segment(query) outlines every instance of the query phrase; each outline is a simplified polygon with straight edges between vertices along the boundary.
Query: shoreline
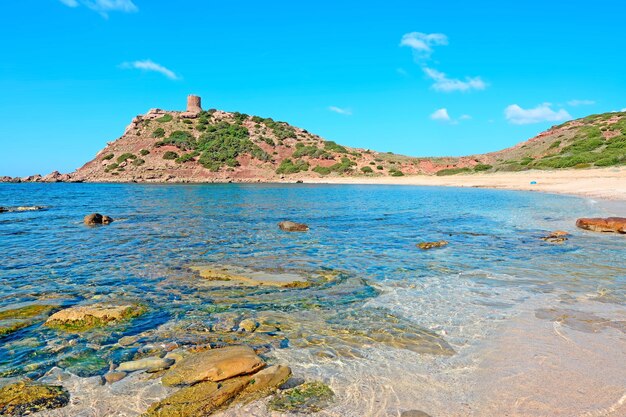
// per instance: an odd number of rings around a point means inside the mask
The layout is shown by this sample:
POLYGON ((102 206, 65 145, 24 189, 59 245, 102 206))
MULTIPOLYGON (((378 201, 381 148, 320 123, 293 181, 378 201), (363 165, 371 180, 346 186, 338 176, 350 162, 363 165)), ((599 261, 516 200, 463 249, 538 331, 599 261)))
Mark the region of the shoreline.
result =
POLYGON ((304 182, 322 184, 389 185, 440 186, 453 187, 482 188, 551 193, 616 201, 626 201, 626 168, 606 168, 587 170, 577 170, 543 171, 535 170, 515 172, 441 176, 434 176, 420 175, 396 177, 360 177, 354 178, 344 177, 309 179, 304 182))

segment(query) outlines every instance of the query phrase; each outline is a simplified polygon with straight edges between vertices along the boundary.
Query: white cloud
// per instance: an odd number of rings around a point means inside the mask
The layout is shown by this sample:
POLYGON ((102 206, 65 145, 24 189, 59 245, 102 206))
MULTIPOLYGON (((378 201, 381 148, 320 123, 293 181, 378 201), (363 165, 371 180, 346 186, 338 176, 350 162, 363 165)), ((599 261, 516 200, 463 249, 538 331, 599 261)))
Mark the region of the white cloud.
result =
POLYGON ((171 70, 161 65, 150 60, 140 60, 142 61, 125 62, 120 65, 121 68, 132 69, 138 69, 146 71, 156 72, 161 74, 165 76, 170 79, 175 80, 181 78, 171 70))
POLYGON ((525 109, 516 104, 509 105, 505 110, 505 116, 508 121, 513 124, 528 124, 544 122, 548 121, 552 122, 563 121, 571 119, 573 118, 565 109, 553 110, 550 103, 543 103, 534 108, 529 109, 525 109))
POLYGON ((575 99, 567 102, 568 105, 571 106, 576 106, 593 105, 597 103, 593 100, 579 100, 575 99))
POLYGON ((329 110, 336 113, 344 115, 352 115, 352 111, 350 109, 346 108, 342 108, 335 106, 329 106, 328 109, 329 110))
POLYGON ((428 67, 424 67, 423 70, 428 77, 434 81, 432 88, 438 91, 446 92, 478 90, 484 90, 488 85, 479 77, 467 77, 463 80, 450 78, 444 73, 428 67))
POLYGON ((419 32, 411 32, 403 35, 401 39, 400 46, 405 46, 409 47, 420 54, 428 57, 432 51, 432 46, 439 45, 448 45, 448 40, 446 34, 437 33, 427 34, 419 32))
POLYGON ((461 116, 460 116, 459 120, 469 120, 473 118, 469 115, 465 114, 461 116))
POLYGON ((431 114, 430 117, 433 120, 440 121, 444 121, 448 122, 452 120, 451 119, 446 108, 440 108, 431 114))
POLYGON ((60 2, 69 7, 75 8, 82 4, 88 8, 97 12, 107 19, 108 13, 111 12, 118 11, 127 13, 138 12, 138 7, 133 2, 132 0, 60 0, 60 2))

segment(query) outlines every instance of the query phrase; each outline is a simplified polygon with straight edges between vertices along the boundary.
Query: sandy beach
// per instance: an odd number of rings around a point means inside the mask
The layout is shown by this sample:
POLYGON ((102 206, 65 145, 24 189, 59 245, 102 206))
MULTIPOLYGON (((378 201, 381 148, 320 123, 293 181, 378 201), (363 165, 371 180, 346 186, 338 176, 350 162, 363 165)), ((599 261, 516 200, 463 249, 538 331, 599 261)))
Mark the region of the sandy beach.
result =
POLYGON ((551 193, 576 195, 611 200, 626 200, 626 168, 612 168, 577 170, 544 171, 534 170, 518 172, 511 172, 446 176, 428 176, 424 175, 396 177, 325 178, 309 180, 304 182, 342 184, 372 184, 436 186, 470 187, 535 191, 551 193))

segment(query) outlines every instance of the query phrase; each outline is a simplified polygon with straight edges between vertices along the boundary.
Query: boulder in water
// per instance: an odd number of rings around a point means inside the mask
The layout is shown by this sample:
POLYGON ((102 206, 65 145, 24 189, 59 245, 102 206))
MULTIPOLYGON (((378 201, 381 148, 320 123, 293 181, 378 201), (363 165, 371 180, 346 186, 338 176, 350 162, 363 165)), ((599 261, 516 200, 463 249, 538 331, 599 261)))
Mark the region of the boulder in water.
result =
POLYGON ((541 238, 543 240, 549 243, 562 243, 567 240, 568 240, 567 236, 569 236, 569 233, 564 231, 554 231, 552 232, 551 232, 547 235, 541 238))
POLYGON ((119 305, 109 305, 95 304, 95 305, 71 307, 57 312, 48 318, 45 324, 50 327, 68 331, 81 331, 88 330, 95 327, 100 327, 111 323, 123 321, 140 315, 145 312, 145 307, 133 304, 119 305))
POLYGON ((576 222, 576 226, 583 229, 598 232, 610 232, 615 233, 626 234, 626 217, 609 217, 607 218, 579 218, 576 222))
POLYGON ((278 224, 279 228, 284 231, 293 232, 302 232, 307 231, 310 229, 309 228, 306 224, 293 222, 291 221, 283 221, 279 223, 278 224))
POLYGON ((429 249, 442 247, 448 245, 448 242, 444 240, 440 240, 442 241, 424 242, 419 243, 415 246, 423 250, 427 250, 429 249))
POLYGON ((109 224, 114 221, 111 217, 97 213, 93 213, 86 216, 85 215, 84 222, 85 224, 91 226, 103 224, 109 224))

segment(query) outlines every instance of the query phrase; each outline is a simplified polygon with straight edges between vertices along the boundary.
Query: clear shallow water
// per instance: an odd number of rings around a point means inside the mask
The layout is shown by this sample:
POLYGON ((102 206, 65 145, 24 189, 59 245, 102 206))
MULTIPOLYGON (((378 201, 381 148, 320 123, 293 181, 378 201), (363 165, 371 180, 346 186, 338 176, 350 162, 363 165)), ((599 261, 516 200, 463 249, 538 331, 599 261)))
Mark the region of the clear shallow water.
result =
POLYGON ((37 378, 57 364, 85 377, 108 370, 108 362, 127 360, 159 343, 177 341, 182 347, 203 343, 228 343, 231 339, 212 336, 205 329, 243 317, 268 318, 280 322, 283 332, 271 338, 249 342, 267 347, 268 355, 289 362, 300 376, 322 378, 331 382, 341 400, 331 415, 392 415, 394 408, 410 405, 405 391, 400 399, 399 386, 441 383, 441 388, 424 403, 437 410, 463 401, 464 393, 452 401, 446 387, 455 386, 481 358, 471 354, 492 337, 499 325, 522 313, 582 299, 589 300, 591 312, 601 308, 605 314, 618 314, 610 308, 624 304, 626 243, 623 236, 595 234, 575 230, 575 217, 616 215, 591 200, 534 193, 491 190, 388 186, 266 185, 0 184, 0 206, 45 205, 46 211, 0 214, 0 309, 43 301, 61 306, 107 300, 133 300, 147 305, 149 313, 129 324, 81 335, 60 334, 37 323, 0 340, 0 377, 28 376, 37 378), (187 269, 188 265, 213 263, 284 272, 312 273, 321 269, 341 271, 340 279, 331 285, 302 290, 213 289, 187 269), (117 219, 111 226, 91 228, 82 225, 83 215, 97 211, 117 219), (305 222, 312 228, 308 233, 281 233, 276 223, 286 219, 305 222), (557 228, 574 234, 565 245, 549 245, 538 238, 557 228), (448 248, 420 252, 416 242, 448 239, 448 248), (121 337, 139 335, 140 340, 124 348, 117 343, 121 337), (436 351, 440 340, 456 353, 436 351))

